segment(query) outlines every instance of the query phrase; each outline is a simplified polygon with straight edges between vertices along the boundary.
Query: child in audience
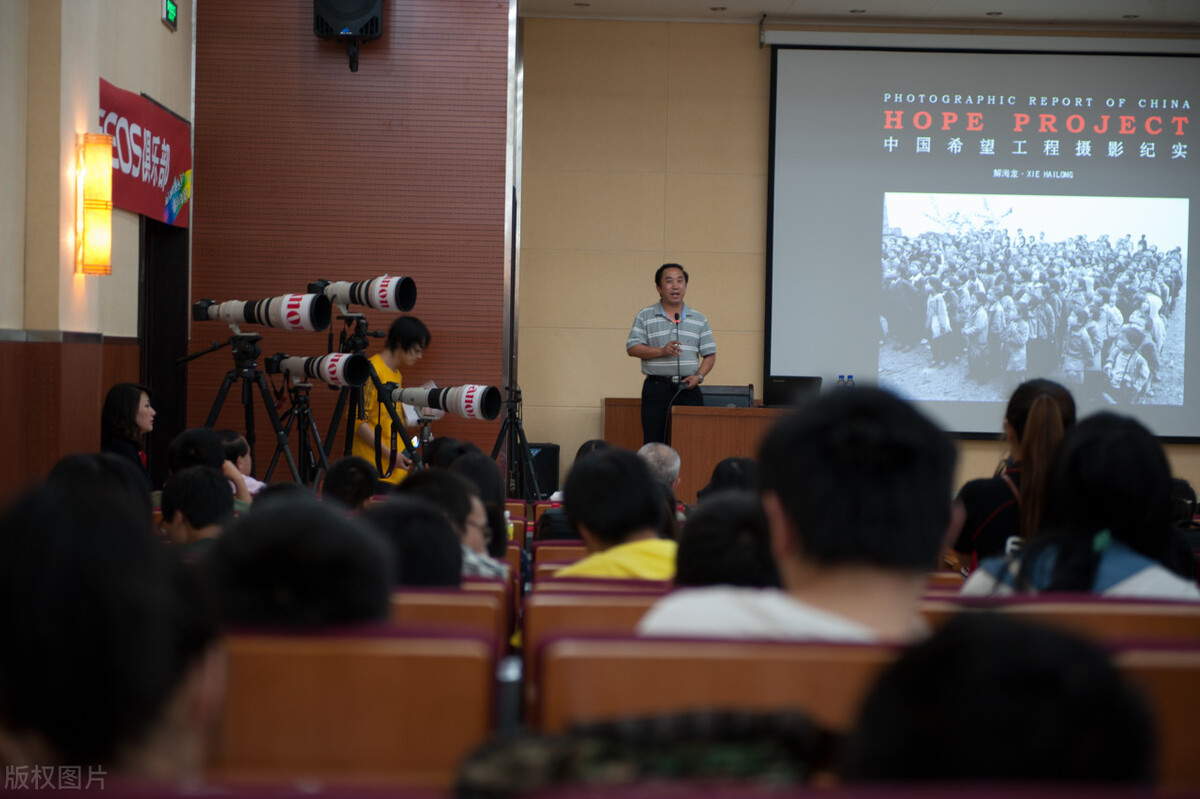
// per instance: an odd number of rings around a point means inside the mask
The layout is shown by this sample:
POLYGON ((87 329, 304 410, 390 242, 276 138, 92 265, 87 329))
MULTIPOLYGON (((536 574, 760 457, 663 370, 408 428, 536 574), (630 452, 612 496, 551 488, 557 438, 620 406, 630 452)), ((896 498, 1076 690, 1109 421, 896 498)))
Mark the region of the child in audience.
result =
POLYGON ((1169 466, 1160 444, 1142 424, 1131 418, 1102 411, 1079 423, 1068 435, 1059 451, 1049 480, 1043 531, 1015 557, 986 559, 964 585, 962 594, 977 595, 1048 591, 1084 591, 1114 596, 1200 599, 1192 565, 1172 563, 1174 548, 1169 466))
POLYGON ((243 479, 250 494, 255 495, 265 487, 266 483, 258 480, 252 476, 253 460, 251 451, 248 443, 242 434, 234 430, 227 429, 216 432, 224 448, 226 460, 232 463, 243 476, 243 479))
POLYGON ((375 466, 365 459, 357 456, 345 456, 330 465, 322 486, 321 499, 338 502, 346 510, 359 513, 369 507, 374 497, 379 478, 375 466))
MULTIPOLYGON (((234 463, 226 458, 225 449, 218 435, 213 429, 206 427, 186 429, 169 442, 167 453, 169 474, 172 474, 190 466, 207 466, 221 472, 228 480, 235 499, 235 508, 240 512, 248 508, 253 498, 244 476, 234 463)), ((159 497, 153 497, 157 504, 161 501, 159 497)))
POLYGON ((211 467, 193 466, 172 474, 162 491, 162 527, 185 561, 196 561, 209 549, 233 516, 233 500, 226 478, 211 467))

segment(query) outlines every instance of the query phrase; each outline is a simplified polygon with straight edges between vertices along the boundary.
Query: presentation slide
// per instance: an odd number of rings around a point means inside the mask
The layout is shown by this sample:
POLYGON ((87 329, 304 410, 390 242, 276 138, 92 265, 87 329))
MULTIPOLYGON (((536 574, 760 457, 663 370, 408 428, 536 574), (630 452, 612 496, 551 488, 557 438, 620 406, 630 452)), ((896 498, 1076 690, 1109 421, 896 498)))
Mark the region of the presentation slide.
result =
POLYGON ((951 432, 995 435, 1012 388, 1028 378, 1047 377, 1071 387, 1083 415, 1103 408, 1136 416, 1163 438, 1200 438, 1200 303, 1188 303, 1189 257, 1200 229, 1200 172, 1190 116, 1200 97, 1200 57, 1116 54, 780 47, 774 49, 766 376, 821 376, 828 387, 844 376, 858 384, 877 383, 915 401, 951 432))

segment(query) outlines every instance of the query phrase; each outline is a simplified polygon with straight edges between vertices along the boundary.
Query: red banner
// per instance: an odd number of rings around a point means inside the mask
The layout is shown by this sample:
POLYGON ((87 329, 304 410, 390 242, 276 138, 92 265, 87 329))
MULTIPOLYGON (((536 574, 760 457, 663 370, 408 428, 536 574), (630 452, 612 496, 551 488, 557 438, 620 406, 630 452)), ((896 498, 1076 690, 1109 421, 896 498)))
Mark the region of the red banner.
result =
POLYGON ((114 207, 122 208, 180 227, 188 227, 188 211, 192 188, 190 133, 190 124, 144 97, 118 88, 100 78, 99 99, 100 131, 113 136, 112 187, 114 207))

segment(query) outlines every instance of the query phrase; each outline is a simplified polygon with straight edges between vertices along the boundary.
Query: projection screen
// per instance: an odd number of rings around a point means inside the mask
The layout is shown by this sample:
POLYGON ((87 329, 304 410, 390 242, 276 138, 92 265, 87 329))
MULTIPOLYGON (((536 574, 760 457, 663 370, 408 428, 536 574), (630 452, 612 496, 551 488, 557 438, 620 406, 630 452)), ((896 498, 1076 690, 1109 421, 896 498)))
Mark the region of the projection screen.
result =
POLYGON ((1138 416, 1160 437, 1200 438, 1200 299, 1189 303, 1190 259, 1200 227, 1200 152, 1190 116, 1200 99, 1200 58, 1190 55, 822 46, 774 47, 765 375, 818 375, 828 386, 851 374, 856 384, 877 383, 915 401, 949 430, 968 435, 996 433, 1011 388, 1028 377, 1048 377, 1072 387, 1083 414, 1104 408, 1138 416))

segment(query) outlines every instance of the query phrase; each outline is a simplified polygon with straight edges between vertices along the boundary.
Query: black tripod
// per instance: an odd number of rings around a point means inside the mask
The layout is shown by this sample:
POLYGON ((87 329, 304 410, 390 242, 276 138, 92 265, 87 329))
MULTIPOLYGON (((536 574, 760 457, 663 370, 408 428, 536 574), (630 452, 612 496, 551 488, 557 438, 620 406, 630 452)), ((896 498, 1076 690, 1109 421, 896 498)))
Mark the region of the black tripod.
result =
MULTIPOLYGON (((339 425, 349 404, 349 414, 346 418, 346 432, 343 455, 348 457, 352 451, 353 438, 359 421, 363 419, 363 400, 362 387, 343 386, 340 390, 331 421, 325 439, 323 450, 327 459, 331 456, 339 425)), ((382 337, 383 333, 369 332, 364 314, 347 314, 337 317, 345 323, 339 339, 339 352, 349 354, 361 353, 366 349, 368 336, 382 337)), ((369 364, 372 377, 377 381, 373 364, 369 364)), ((330 351, 332 352, 332 332, 330 332, 330 351)))
MULTIPOLYGON (((306 485, 315 485, 320 474, 328 472, 329 465, 311 409, 309 394, 312 387, 310 383, 292 381, 288 390, 292 405, 281 417, 285 442, 290 435, 293 424, 298 426, 298 450, 300 458, 299 470, 301 478, 306 485)), ((284 447, 277 446, 265 474, 264 482, 269 482, 284 447)))
POLYGON ((506 389, 508 397, 505 401, 505 416, 491 454, 492 460, 496 459, 502 448, 507 449, 507 465, 506 484, 507 496, 524 498, 527 502, 536 502, 542 498, 533 464, 533 460, 520 417, 521 389, 510 387, 506 389))
POLYGON ((233 382, 240 379, 245 417, 245 436, 253 457, 255 438, 252 386, 257 385, 265 408, 277 441, 278 450, 284 454, 295 482, 302 483, 301 477, 288 444, 288 439, 277 412, 265 375, 258 370, 256 360, 261 353, 259 334, 248 334, 236 333, 224 343, 214 343, 211 347, 180 359, 181 364, 230 345, 236 366, 226 373, 204 426, 213 428, 219 416, 233 382))

